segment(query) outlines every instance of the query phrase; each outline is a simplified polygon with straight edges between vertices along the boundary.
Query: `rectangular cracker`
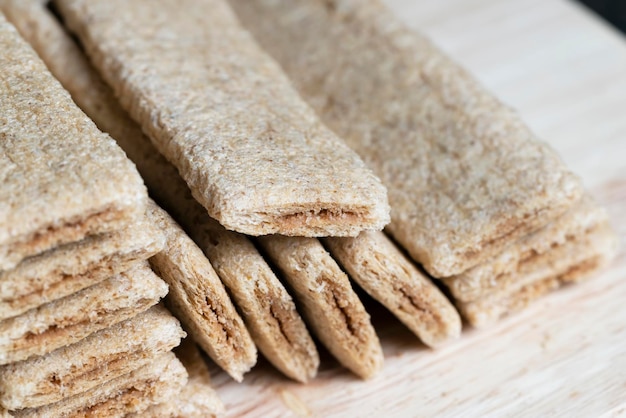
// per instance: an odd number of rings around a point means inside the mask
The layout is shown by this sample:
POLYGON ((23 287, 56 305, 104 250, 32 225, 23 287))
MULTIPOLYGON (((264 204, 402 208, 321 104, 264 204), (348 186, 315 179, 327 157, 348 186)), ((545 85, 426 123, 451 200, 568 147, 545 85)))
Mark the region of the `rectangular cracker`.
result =
POLYGON ((474 327, 485 327, 492 324, 502 317, 522 310, 535 300, 544 295, 566 284, 583 280, 589 277, 599 270, 606 266, 616 252, 617 240, 609 224, 605 223, 579 239, 567 245, 568 249, 567 253, 560 251, 555 251, 554 257, 559 260, 558 265, 552 257, 544 257, 542 265, 535 267, 541 274, 530 272, 533 280, 529 280, 522 276, 519 280, 520 284, 514 287, 512 286, 501 291, 494 291, 478 299, 467 302, 458 301, 457 306, 463 317, 474 327))
POLYGON ((253 341, 241 318, 237 312, 217 274, 200 249, 164 210, 153 203, 149 205, 149 219, 166 234, 166 248, 150 259, 150 263, 155 272, 169 284, 170 290, 167 299, 168 305, 182 322, 196 340, 217 364, 225 370, 237 381, 242 381, 244 375, 256 364, 257 352, 253 341))
POLYGON ((515 112, 498 101, 464 70, 440 51, 424 37, 409 30, 378 1, 342 0, 321 1, 313 0, 229 0, 243 24, 281 65, 305 100, 317 111, 323 122, 340 135, 369 165, 388 188, 393 217, 387 231, 436 278, 455 275, 494 256, 519 238, 543 226, 564 212, 580 198, 582 191, 579 179, 568 170, 553 149, 536 138, 515 112))
POLYGON ((212 386, 209 371, 205 362, 192 339, 186 338, 175 351, 178 358, 187 370, 188 376, 188 382, 183 388, 178 398, 151 407, 140 414, 129 417, 156 418, 172 417, 181 418, 207 418, 219 415, 224 412, 224 406, 212 386))
MULTIPOLYGON (((251 242, 243 235, 226 230, 208 216, 205 210, 192 197, 188 187, 174 166, 161 156, 135 122, 130 119, 120 106, 110 89, 93 69, 82 52, 50 13, 38 4, 11 0, 13 13, 9 17, 14 21, 22 33, 34 46, 54 74, 70 92, 77 103, 96 123, 102 130, 111 134, 136 164, 152 195, 178 219, 192 234, 207 255, 221 279, 228 287, 232 298, 242 313, 246 325, 259 349, 270 362, 286 375, 298 381, 306 381, 315 376, 319 363, 319 356, 309 333, 296 308, 290 295, 251 242), (245 276, 252 280, 240 280, 245 276)), ((196 259, 196 263, 207 263, 196 259)), ((197 334, 196 339, 203 341, 197 334)))
POLYGON ((456 300, 464 302, 475 300, 495 292, 501 293, 513 288, 518 288, 527 283, 549 275, 554 271, 562 271, 586 256, 585 242, 591 245, 586 236, 596 236, 599 229, 603 229, 608 219, 606 211, 595 204, 590 196, 586 195, 573 208, 543 228, 522 238, 491 259, 455 276, 442 279, 456 300), (582 247, 582 252, 577 254, 582 247))
POLYGON ((0 320, 19 315, 35 307, 66 296, 93 285, 113 275, 126 270, 133 264, 146 259, 164 247, 164 239, 161 232, 153 225, 142 219, 121 230, 88 237, 80 241, 63 245, 34 256, 25 259, 12 270, 0 271, 0 320))
POLYGON ((322 241, 337 262, 359 286, 388 309, 429 347, 436 347, 459 337, 461 332, 461 320, 459 314, 451 303, 430 279, 418 270, 414 264, 405 256, 383 232, 363 232, 356 238, 327 238, 322 241))
POLYGON ((127 374, 107 382, 90 390, 58 402, 37 408, 24 409, 12 412, 15 417, 26 418, 42 418, 62 416, 80 416, 94 418, 121 418, 131 414, 141 413, 153 405, 170 400, 179 395, 187 380, 187 374, 184 367, 171 351, 160 356, 149 364, 127 374))
POLYGON ((295 294, 305 320, 319 339, 341 364, 360 377, 366 379, 375 375, 382 368, 383 355, 381 346, 368 314, 350 284, 349 279, 317 239, 304 237, 290 237, 274 235, 259 237, 258 241, 272 261, 282 273, 282 277, 289 285, 295 294))
POLYGON ((56 2, 68 26, 82 41, 89 55, 107 82, 112 85, 123 106, 142 127, 162 154, 177 167, 198 201, 207 209, 210 215, 229 229, 252 235, 275 233, 310 236, 353 236, 365 229, 381 229, 389 221, 389 208, 385 188, 354 152, 321 123, 313 111, 302 101, 276 63, 259 48, 248 32, 241 27, 224 0, 106 0, 98 1, 62 0, 56 2))
POLYGON ((161 354, 170 351, 177 346, 185 335, 177 319, 162 306, 156 306, 135 317, 94 333, 75 343, 58 349, 46 355, 0 367, 0 404, 10 410, 39 407, 81 393, 110 380, 131 372, 151 362, 161 354))
POLYGON ((0 365, 23 360, 33 356, 43 355, 63 346, 74 343, 96 331, 103 329, 130 318, 154 305, 167 294, 167 285, 152 272, 146 263, 140 263, 137 267, 73 294, 28 311, 23 314, 0 322, 0 365))
POLYGON ((65 243, 76 241, 90 235, 118 229, 141 216, 145 209, 147 195, 143 182, 135 168, 111 138, 99 131, 91 120, 79 110, 34 52, 4 17, 0 15, 0 93, 3 98, 0 108, 0 222, 0 270, 10 270, 26 257, 65 243))

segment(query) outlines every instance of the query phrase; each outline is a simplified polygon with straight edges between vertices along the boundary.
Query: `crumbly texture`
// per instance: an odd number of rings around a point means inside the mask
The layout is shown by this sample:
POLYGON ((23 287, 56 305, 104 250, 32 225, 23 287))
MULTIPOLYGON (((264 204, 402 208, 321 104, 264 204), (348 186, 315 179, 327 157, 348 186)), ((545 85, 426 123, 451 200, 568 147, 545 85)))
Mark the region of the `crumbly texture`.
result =
POLYGON ((188 187, 177 171, 154 147, 135 122, 131 120, 116 100, 110 87, 106 85, 71 38, 45 8, 31 3, 13 0, 7 0, 13 4, 15 20, 21 21, 20 30, 34 46, 53 73, 71 93, 74 99, 102 130, 112 135, 136 164, 153 197, 187 228, 206 253, 221 279, 229 288, 231 296, 243 315, 246 325, 259 349, 270 362, 289 377, 304 382, 315 376, 319 363, 318 353, 307 329, 296 309, 291 297, 254 246, 245 236, 225 229, 209 217, 205 209, 195 201, 188 187))
POLYGON ((149 215, 152 222, 162 229, 166 236, 166 248, 150 259, 151 265, 155 272, 169 284, 170 290, 167 299, 168 305, 180 319, 193 337, 219 366, 226 370, 236 381, 242 381, 244 373, 248 372, 256 363, 257 353, 253 340, 232 303, 222 283, 210 263, 200 249, 164 210, 152 203, 149 210, 149 215))
POLYGON ((212 387, 209 371, 193 340, 187 338, 174 352, 187 370, 189 376, 187 384, 183 388, 179 397, 151 407, 139 415, 131 415, 131 417, 156 418, 210 418, 221 414, 225 411, 223 404, 212 387))
POLYGON ((0 365, 23 360, 36 355, 43 355, 63 346, 72 344, 95 332, 132 317, 154 305, 167 294, 167 285, 152 272, 145 262, 140 265, 86 289, 31 310, 23 314, 0 322, 0 365))
POLYGON ((562 214, 580 198, 582 192, 579 179, 572 174, 548 145, 539 141, 514 112, 494 98, 465 71, 422 36, 409 30, 378 1, 342 0, 229 0, 242 23, 281 65, 305 100, 317 111, 324 123, 336 132, 364 159, 388 188, 392 214, 388 230, 403 247, 436 278, 457 274, 501 252, 506 246, 562 214))
POLYGON ((88 237, 80 241, 63 245, 38 255, 24 259, 15 269, 0 272, 0 320, 15 316, 54 300, 64 297, 100 282, 113 275, 129 269, 131 265, 146 259, 162 249, 164 245, 164 239, 160 231, 153 225, 142 219, 121 230, 88 237))
POLYGON ((566 284, 583 280, 591 276, 596 272, 606 266, 616 253, 617 239, 609 224, 606 222, 600 226, 576 241, 567 244, 555 252, 554 257, 544 257, 541 265, 535 266, 535 270, 529 273, 533 280, 529 280, 522 276, 518 279, 521 284, 501 291, 494 292, 475 300, 468 302, 457 302, 457 306, 463 317, 472 325, 476 327, 485 327, 494 323, 502 317, 521 310, 543 295, 566 284))
POLYGON ((259 243, 282 274, 283 280, 288 283, 295 295, 302 313, 308 324, 319 339, 339 361, 343 365, 360 377, 366 379, 372 377, 381 369, 383 362, 383 355, 379 340, 370 321, 370 317, 352 288, 346 275, 316 238, 290 237, 274 235, 257 238, 259 243))
POLYGON ((34 408, 13 411, 14 416, 18 417, 39 418, 74 416, 96 418, 121 418, 131 414, 139 414, 153 405, 173 399, 179 395, 187 381, 187 374, 185 368, 171 351, 162 355, 149 364, 130 373, 109 381, 90 390, 50 405, 34 408))
POLYGON ((164 307, 156 306, 133 318, 92 334, 76 343, 58 349, 46 355, 0 367, 0 404, 10 410, 43 406, 91 389, 96 386, 146 365, 160 355, 175 348, 185 335, 178 321, 164 307))
POLYGON ((389 220, 389 207, 385 190, 380 181, 350 149, 330 130, 323 125, 313 111, 300 98, 278 65, 259 48, 248 32, 243 30, 223 0, 145 0, 129 2, 122 0, 100 1, 62 0, 57 2, 69 28, 77 34, 95 64, 133 118, 139 122, 162 154, 176 166, 198 200, 214 218, 229 229, 253 235, 276 233, 307 236, 354 235, 365 229, 381 229, 389 220))
POLYGON ((517 241, 495 257, 456 276, 444 279, 444 282, 456 300, 467 302, 495 293, 505 292, 543 277, 551 275, 551 271, 561 271, 587 256, 585 252, 577 253, 587 238, 597 236, 599 230, 604 228, 608 218, 606 211, 593 202, 592 198, 587 195, 570 210, 543 228, 517 241))
POLYGON ((65 243, 79 240, 89 235, 118 229, 141 216, 145 210, 146 190, 135 168, 111 138, 99 131, 91 120, 82 113, 26 42, 20 38, 16 30, 0 15, 0 49, 3 57, 0 64, 0 88, 3 99, 0 108, 0 212, 0 270, 10 270, 26 257, 65 243))
POLYGON ((355 238, 327 238, 322 241, 335 259, 356 283, 375 299, 385 306, 428 346, 436 347, 459 337, 461 332, 461 319, 455 308, 443 294, 394 244, 383 232, 364 232, 355 238))

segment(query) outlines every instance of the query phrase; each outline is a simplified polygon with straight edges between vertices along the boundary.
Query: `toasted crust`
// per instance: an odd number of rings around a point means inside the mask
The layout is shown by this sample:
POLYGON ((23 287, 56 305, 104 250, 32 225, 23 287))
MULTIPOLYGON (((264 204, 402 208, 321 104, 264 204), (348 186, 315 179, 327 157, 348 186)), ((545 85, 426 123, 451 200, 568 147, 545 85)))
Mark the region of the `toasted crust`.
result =
POLYGON ((582 191, 579 179, 572 174, 548 145, 537 140, 516 114, 493 97, 466 72, 423 37, 409 30, 378 1, 340 0, 323 1, 311 0, 229 0, 243 24, 281 65, 305 100, 317 111, 324 123, 340 135, 370 166, 388 188, 393 219, 387 229, 403 247, 435 277, 445 277, 459 273, 490 258, 521 237, 543 226, 564 212, 580 198, 582 191))
POLYGON ((100 282, 113 275, 129 269, 131 265, 146 259, 161 249, 165 242, 160 231, 143 219, 121 230, 85 238, 78 242, 66 244, 43 253, 23 260, 15 269, 0 272, 0 320, 19 315, 30 309, 71 294, 100 282))
POLYGON ((166 248, 151 258, 150 263, 155 272, 169 284, 170 290, 167 300, 169 306, 181 320, 194 338, 220 367, 227 371, 236 380, 241 382, 244 373, 248 372, 256 363, 257 355, 256 348, 249 333, 231 301, 223 285, 209 262, 202 252, 166 212, 153 203, 149 210, 150 219, 165 232, 167 243, 166 248))
POLYGON ((198 201, 208 210, 209 214, 229 229, 253 235, 272 233, 309 236, 354 235, 365 229, 381 229, 389 221, 389 208, 385 189, 357 155, 320 122, 315 114, 299 97, 276 63, 267 56, 241 27, 223 0, 171 0, 128 2, 121 0, 99 2, 73 0, 57 2, 69 28, 75 32, 105 79, 112 85, 122 104, 142 126, 162 154, 177 167, 198 201), (184 60, 186 64, 184 73, 178 64, 184 60), (181 13, 181 10, 195 10, 195 13, 181 13))
POLYGON ((167 402, 156 405, 141 413, 140 416, 147 418, 151 417, 158 418, 170 417, 175 418, 211 418, 224 412, 224 406, 212 386, 209 371, 194 342, 188 338, 175 350, 176 355, 185 367, 189 375, 188 382, 182 390, 178 399, 172 399, 167 402))
POLYGON ((541 265, 535 265, 535 271, 530 272, 533 281, 521 275, 518 279, 519 285, 511 286, 499 291, 494 291, 478 299, 467 302, 457 302, 457 306, 465 319, 472 325, 476 327, 484 327, 492 324, 502 317, 520 311, 541 296, 566 284, 583 280, 591 276, 596 272, 606 266, 616 252, 617 240, 607 221, 588 234, 581 236, 578 240, 570 242, 555 250, 553 255, 542 258, 541 265))
POLYGON ((171 350, 180 343, 181 338, 185 336, 178 321, 166 309, 157 306, 128 320, 119 323, 111 327, 94 333, 71 345, 60 348, 46 355, 28 360, 7 365, 0 368, 0 404, 10 410, 37 407, 55 402, 88 390, 102 383, 128 373, 151 362, 161 354, 171 350))
POLYGON ((585 236, 590 236, 592 241, 598 235, 598 231, 606 229, 607 215, 606 211, 595 204, 588 194, 569 211, 543 228, 517 241, 495 257, 459 275, 442 279, 456 300, 466 302, 479 299, 494 293, 501 293, 520 288, 525 284, 550 275, 552 271, 559 272, 587 257, 588 251, 578 252, 585 242, 592 244, 585 236))
POLYGON ((120 418, 135 413, 140 413, 153 405, 170 400, 178 395, 187 381, 187 374, 184 367, 171 351, 162 355, 149 364, 130 373, 109 381, 88 391, 63 400, 56 403, 32 409, 25 409, 12 412, 17 417, 38 417, 45 418, 55 416, 85 416, 96 418, 120 418))
POLYGON ((145 263, 139 265, 128 271, 112 277, 100 283, 66 297, 54 301, 29 311, 23 314, 0 322, 0 365, 23 360, 35 355, 43 355, 63 346, 77 342, 90 334, 132 317, 157 303, 167 292, 167 285, 155 275, 145 263))
POLYGON ((383 354, 378 338, 371 324, 369 315, 353 290, 347 277, 316 238, 274 236, 259 237, 259 242, 295 293, 305 319, 320 340, 339 361, 344 366, 362 378, 370 378, 379 371, 383 363, 383 354))
POLYGON ((141 216, 145 209, 147 195, 143 182, 132 164, 111 138, 99 131, 91 120, 78 109, 69 96, 47 70, 42 62, 4 17, 0 16, 0 50, 2 54, 0 73, 0 84, 3 98, 0 110, 0 215, 0 271, 14 268, 23 259, 61 244, 80 240, 86 236, 118 229, 141 216))
POLYGON ((419 271, 382 232, 364 232, 355 238, 327 238, 322 241, 335 259, 351 277, 357 283, 369 294, 385 306, 427 345, 434 348, 460 336, 461 330, 461 320, 453 305, 429 279, 419 271))
POLYGON ((104 131, 109 132, 137 165, 153 196, 189 229, 207 254, 223 282, 227 284, 236 304, 240 307, 247 326, 261 352, 280 370, 288 376, 299 381, 305 381, 315 376, 319 362, 319 358, 313 342, 288 293, 253 245, 242 235, 226 230, 208 216, 206 212, 192 197, 188 187, 175 168, 160 155, 136 123, 132 121, 122 109, 110 89, 95 72, 75 43, 46 9, 36 4, 10 0, 22 23, 20 28, 34 46, 55 75, 70 92, 77 103, 104 131), (251 277, 252 281, 240 280, 240 277, 251 277))

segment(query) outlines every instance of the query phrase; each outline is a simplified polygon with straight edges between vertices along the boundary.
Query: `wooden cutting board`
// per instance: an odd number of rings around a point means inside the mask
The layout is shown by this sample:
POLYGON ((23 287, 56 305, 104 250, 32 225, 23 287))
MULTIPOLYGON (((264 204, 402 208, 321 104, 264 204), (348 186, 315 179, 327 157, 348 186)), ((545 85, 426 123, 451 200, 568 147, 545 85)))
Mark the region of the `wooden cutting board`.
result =
POLYGON ((609 210, 621 240, 621 252, 609 270, 588 282, 559 291, 534 304, 529 310, 509 318, 487 330, 465 329, 461 340, 435 352, 426 348, 406 329, 380 307, 368 301, 367 305, 383 345, 387 362, 381 374, 367 382, 359 381, 324 352, 319 376, 309 385, 296 384, 281 376, 264 360, 238 385, 212 364, 213 381, 230 417, 317 416, 321 417, 498 416, 615 416, 626 414, 626 38, 572 1, 557 0, 388 0, 389 4, 409 26, 425 32, 448 53, 463 64, 504 101, 519 110, 531 127, 559 151, 569 166, 582 177, 594 196, 609 210))

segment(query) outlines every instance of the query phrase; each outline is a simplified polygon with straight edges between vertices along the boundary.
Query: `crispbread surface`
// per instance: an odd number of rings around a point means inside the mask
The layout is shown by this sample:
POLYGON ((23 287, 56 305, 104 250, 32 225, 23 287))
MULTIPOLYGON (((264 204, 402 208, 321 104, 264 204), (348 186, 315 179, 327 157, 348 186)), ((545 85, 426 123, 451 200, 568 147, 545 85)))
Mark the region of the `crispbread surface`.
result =
POLYGON ((253 235, 276 233, 311 236, 354 235, 365 229, 380 229, 390 220, 385 188, 354 152, 321 123, 313 111, 302 101, 276 63, 259 48, 247 31, 242 28, 223 0, 96 1, 64 0, 57 2, 67 24, 78 36, 103 76, 113 87, 122 104, 140 124, 162 154, 176 166, 198 200, 213 217, 228 228, 253 235))
POLYGON ((179 395, 187 380, 187 374, 184 367, 171 351, 162 355, 149 364, 127 374, 107 382, 90 390, 55 403, 37 408, 30 408, 12 412, 16 417, 43 418, 62 416, 75 416, 95 418, 121 418, 134 413, 140 413, 153 405, 170 400, 179 395))
POLYGON ((146 264, 142 263, 128 271, 112 277, 102 282, 73 294, 28 311, 20 315, 0 322, 0 364, 5 364, 26 359, 35 355, 43 355, 63 346, 74 343, 90 334, 132 317, 157 303, 167 292, 167 285, 153 273, 146 264))
POLYGON ((282 278, 289 284, 295 294, 304 318, 313 331, 330 352, 338 359, 340 363, 357 375, 365 379, 373 376, 381 369, 383 362, 383 355, 379 340, 370 321, 370 317, 352 288, 346 275, 317 239, 304 237, 290 237, 274 235, 257 238, 259 243, 282 274, 282 278))
POLYGON ((75 343, 58 349, 46 355, 0 367, 0 404, 10 410, 38 407, 59 401, 64 398, 78 394, 117 377, 128 373, 151 362, 161 354, 171 350, 180 343, 181 338, 185 335, 177 319, 162 306, 156 306, 135 317, 94 333, 75 343))
POLYGON ((132 264, 145 260, 163 248, 164 240, 160 231, 142 219, 120 230, 87 237, 80 241, 63 245, 25 259, 12 270, 0 271, 0 320, 21 314, 30 309, 71 294, 97 283, 113 275, 129 269, 132 264))
POLYGON ((409 30, 378 1, 342 0, 321 1, 315 0, 229 0, 243 24, 281 65, 299 91, 327 125, 341 136, 364 159, 388 188, 393 219, 387 229, 403 247, 435 277, 444 277, 457 274, 501 252, 506 246, 562 214, 580 198, 582 191, 579 179, 570 172, 551 148, 536 138, 515 112, 495 99, 464 70, 441 52, 426 38, 409 30))
POLYGON ((426 275, 420 272, 417 268, 394 244, 383 232, 373 232, 367 231, 354 238, 327 238, 322 241, 335 259, 356 283, 375 299, 385 306, 428 346, 435 347, 459 337, 461 332, 461 318, 451 303, 426 275))
POLYGON ((152 202, 149 206, 149 219, 165 233, 167 243, 165 249, 151 258, 150 263, 155 272, 169 284, 170 292, 167 298, 168 304, 185 325, 193 337, 220 367, 227 371, 236 380, 241 382, 244 373, 248 372, 256 363, 257 357, 256 347, 240 316, 237 312, 216 272, 200 249, 185 233, 166 212, 152 202))
POLYGON ((111 138, 99 131, 91 120, 78 109, 69 96, 52 76, 35 53, 4 18, 0 16, 0 50, 3 57, 0 66, 0 88, 3 98, 0 108, 0 212, 0 270, 11 269, 25 257, 41 252, 60 244, 79 240, 88 235, 117 229, 144 214, 146 199, 146 190, 135 168, 111 138))

